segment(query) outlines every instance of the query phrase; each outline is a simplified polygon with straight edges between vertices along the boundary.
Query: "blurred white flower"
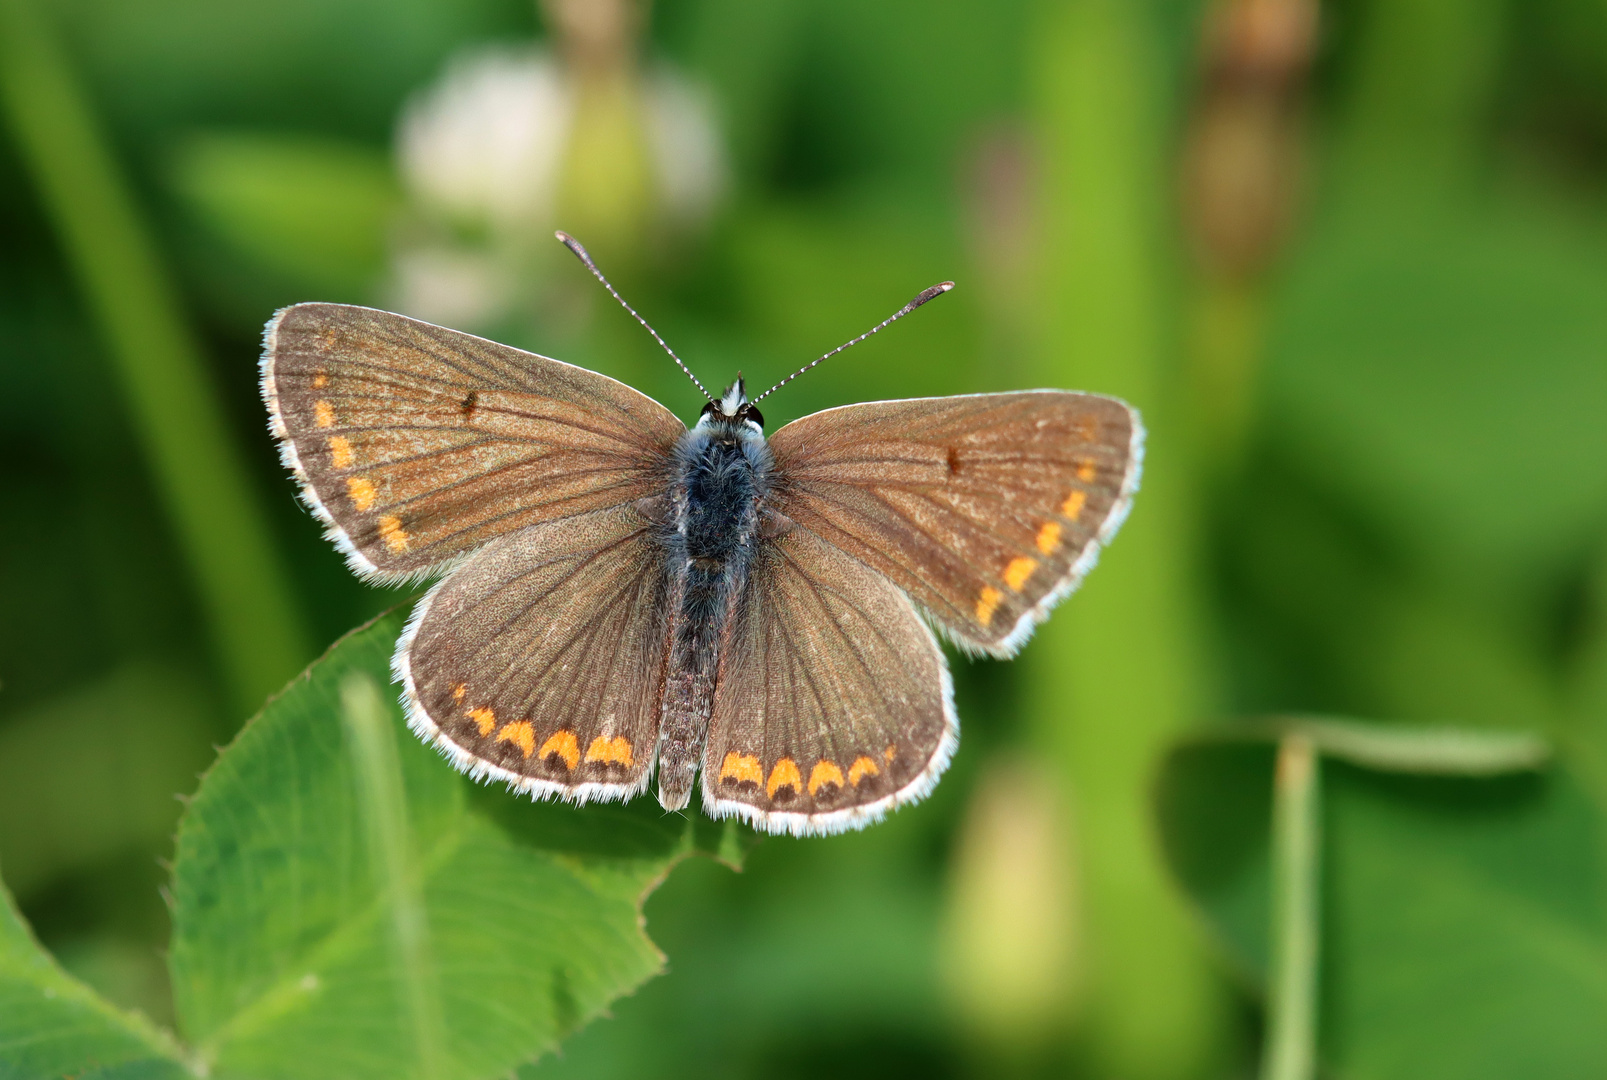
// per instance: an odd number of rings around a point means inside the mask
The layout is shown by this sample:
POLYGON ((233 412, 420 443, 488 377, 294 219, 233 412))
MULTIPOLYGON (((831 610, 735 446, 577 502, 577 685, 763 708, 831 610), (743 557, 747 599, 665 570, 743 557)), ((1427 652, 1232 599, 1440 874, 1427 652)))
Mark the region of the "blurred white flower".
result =
POLYGON ((659 67, 650 76, 646 100, 651 161, 662 202, 670 216, 680 222, 697 223, 707 218, 725 191, 727 176, 723 145, 713 119, 712 103, 702 89, 679 78, 671 69, 659 67))
POLYGON ((439 210, 458 222, 504 227, 540 227, 552 218, 561 155, 567 139, 573 104, 566 82, 552 58, 527 50, 489 49, 458 57, 448 68, 442 79, 410 102, 401 116, 397 137, 398 162, 406 189, 429 209, 439 210))
POLYGON ((633 233, 650 224, 685 232, 706 222, 725 190, 727 174, 723 147, 708 96, 668 66, 658 65, 638 76, 626 69, 599 99, 596 81, 583 82, 546 49, 500 47, 468 51, 450 64, 440 80, 417 95, 400 115, 396 141, 397 164, 416 219, 393 261, 393 304, 407 314, 460 326, 485 325, 536 282, 514 283, 545 263, 553 228, 633 233), (646 205, 631 196, 633 177, 620 174, 618 192, 598 191, 610 169, 627 170, 633 160, 645 167, 646 205), (622 87, 630 99, 621 104, 606 97, 622 87), (617 130, 598 132, 596 124, 614 124, 617 130), (598 213, 613 215, 618 221, 597 221, 598 213), (589 118, 577 131, 576 114, 589 118))

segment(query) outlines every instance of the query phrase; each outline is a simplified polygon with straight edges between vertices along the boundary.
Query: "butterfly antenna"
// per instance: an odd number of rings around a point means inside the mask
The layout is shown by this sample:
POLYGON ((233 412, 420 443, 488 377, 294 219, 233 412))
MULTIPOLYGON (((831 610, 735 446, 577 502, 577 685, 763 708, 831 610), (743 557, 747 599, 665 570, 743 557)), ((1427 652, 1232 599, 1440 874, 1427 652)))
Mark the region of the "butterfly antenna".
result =
POLYGON ((584 247, 570 235, 560 230, 555 233, 556 238, 568 248, 590 271, 624 309, 643 326, 659 345, 665 351, 711 403, 717 401, 657 332, 619 293, 605 277, 584 247))
POLYGON ((925 289, 895 313, 863 334, 832 350, 787 376, 752 401, 756 403, 827 359, 861 342, 940 295, 954 288, 952 280, 925 289))

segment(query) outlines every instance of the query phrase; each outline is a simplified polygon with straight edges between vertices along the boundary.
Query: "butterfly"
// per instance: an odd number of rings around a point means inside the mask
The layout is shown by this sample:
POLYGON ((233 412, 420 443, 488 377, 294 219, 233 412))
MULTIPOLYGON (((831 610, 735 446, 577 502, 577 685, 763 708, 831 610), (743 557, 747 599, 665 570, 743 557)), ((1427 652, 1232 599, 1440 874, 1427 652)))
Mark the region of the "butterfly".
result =
MULTIPOLYGON (((266 328, 260 382, 275 436, 308 504, 358 576, 380 583, 440 579, 415 606, 392 661, 411 729, 475 780, 498 779, 531 796, 581 801, 627 799, 646 790, 656 771, 658 800, 669 811, 685 807, 700 776, 702 808, 773 833, 820 834, 861 827, 930 792, 956 749, 959 729, 949 672, 934 627, 964 651, 1008 658, 1085 575, 1126 516, 1139 481, 1144 432, 1136 411, 1116 398, 1058 389, 874 402, 828 409, 787 424, 766 440, 758 401, 812 364, 750 401, 740 378, 716 399, 610 285, 578 242, 557 234, 709 398, 691 429, 658 402, 602 374, 393 313, 342 304, 302 303, 278 311, 266 328)), ((877 327, 821 358, 836 355, 953 286, 931 287, 877 327)))

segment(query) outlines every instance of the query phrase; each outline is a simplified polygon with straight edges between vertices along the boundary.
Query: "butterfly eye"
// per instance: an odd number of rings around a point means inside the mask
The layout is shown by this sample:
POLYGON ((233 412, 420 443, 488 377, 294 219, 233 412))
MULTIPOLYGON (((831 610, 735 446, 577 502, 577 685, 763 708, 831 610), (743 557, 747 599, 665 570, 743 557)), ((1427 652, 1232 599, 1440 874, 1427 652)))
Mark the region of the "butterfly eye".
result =
POLYGON ((739 411, 738 415, 739 419, 752 422, 762 430, 764 426, 764 420, 762 414, 758 409, 751 405, 744 405, 739 411))

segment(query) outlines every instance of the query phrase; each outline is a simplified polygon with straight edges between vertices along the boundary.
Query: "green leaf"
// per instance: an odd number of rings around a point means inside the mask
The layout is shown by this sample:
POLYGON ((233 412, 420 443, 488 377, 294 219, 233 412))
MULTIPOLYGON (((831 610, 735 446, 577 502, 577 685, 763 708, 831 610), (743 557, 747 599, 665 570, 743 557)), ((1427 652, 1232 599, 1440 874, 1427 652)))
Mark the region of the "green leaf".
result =
MULTIPOLYGON (((1320 1058, 1337 1074, 1352 1078, 1492 1078, 1525 1075, 1558 1078, 1596 1076, 1607 1055, 1607 907, 1607 839, 1601 814, 1562 762, 1542 772, 1493 777, 1385 775, 1329 759, 1323 767, 1321 994, 1318 1040, 1320 1058)), ((1175 749, 1165 763, 1156 792, 1159 823, 1170 867, 1246 976, 1260 986, 1266 971, 1269 874, 1268 836, 1273 755, 1270 745, 1198 742, 1175 749)))
POLYGON ((5 890, 0 887, 0 1076, 7 1080, 30 1080, 70 1076, 105 1080, 164 1080, 191 1075, 173 1041, 140 1016, 122 1012, 61 970, 35 940, 5 890))
POLYGON ((407 731, 389 679, 389 660, 402 620, 392 614, 346 637, 253 720, 207 775, 179 827, 174 884, 173 984, 181 1027, 216 1077, 493 1077, 537 1056, 663 969, 664 958, 645 935, 640 904, 678 859, 697 850, 737 859, 749 834, 733 824, 663 813, 651 801, 581 808, 519 800, 501 788, 478 788, 407 731))

